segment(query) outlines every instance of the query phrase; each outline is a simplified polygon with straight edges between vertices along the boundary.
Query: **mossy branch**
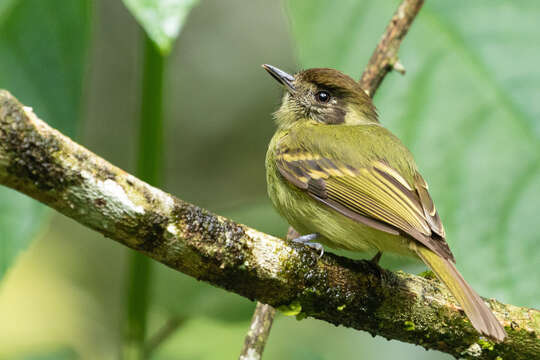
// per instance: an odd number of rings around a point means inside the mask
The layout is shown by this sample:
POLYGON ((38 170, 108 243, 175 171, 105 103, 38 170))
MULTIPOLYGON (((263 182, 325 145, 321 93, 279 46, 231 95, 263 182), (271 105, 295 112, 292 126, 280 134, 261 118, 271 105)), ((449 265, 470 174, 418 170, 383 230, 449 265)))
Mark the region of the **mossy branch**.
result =
POLYGON ((505 325, 509 338, 502 344, 492 344, 480 338, 445 287, 436 281, 400 272, 395 273, 374 268, 369 262, 355 261, 327 253, 321 258, 312 249, 276 238, 232 221, 185 202, 149 185, 109 163, 50 127, 38 118, 30 108, 24 107, 7 91, 0 90, 0 183, 28 195, 80 223, 183 273, 251 299, 284 309, 300 317, 308 316, 393 339, 421 345, 428 349, 437 349, 459 357, 479 359, 536 359, 540 358, 540 311, 505 304, 492 300, 487 300, 498 319, 505 325))

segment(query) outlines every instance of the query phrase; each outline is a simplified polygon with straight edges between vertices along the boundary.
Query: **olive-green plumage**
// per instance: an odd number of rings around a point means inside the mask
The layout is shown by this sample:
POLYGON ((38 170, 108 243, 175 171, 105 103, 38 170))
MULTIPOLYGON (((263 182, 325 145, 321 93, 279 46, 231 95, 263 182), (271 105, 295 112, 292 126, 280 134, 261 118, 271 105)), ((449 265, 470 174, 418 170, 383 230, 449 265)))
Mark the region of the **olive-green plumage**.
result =
POLYGON ((412 154, 398 139, 378 122, 376 111, 371 100, 354 80, 336 70, 323 68, 306 70, 292 76, 270 65, 262 66, 287 89, 281 105, 275 116, 278 128, 269 145, 266 160, 268 191, 272 203, 283 217, 302 235, 317 233, 321 243, 331 247, 357 251, 371 250, 396 253, 419 258, 443 281, 461 305, 475 328, 481 333, 500 342, 507 336, 504 329, 483 301, 465 281, 454 265, 455 260, 445 240, 445 232, 428 190, 427 184, 419 173, 412 154))

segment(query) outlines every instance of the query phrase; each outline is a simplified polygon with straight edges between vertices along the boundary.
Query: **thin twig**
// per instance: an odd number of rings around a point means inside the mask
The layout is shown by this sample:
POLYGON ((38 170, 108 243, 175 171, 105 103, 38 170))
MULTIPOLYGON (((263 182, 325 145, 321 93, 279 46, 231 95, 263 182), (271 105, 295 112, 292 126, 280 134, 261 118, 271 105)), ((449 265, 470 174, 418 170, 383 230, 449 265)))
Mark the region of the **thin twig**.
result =
POLYGON ((411 25, 423 4, 425 0, 404 0, 399 6, 392 18, 365 69, 359 82, 362 87, 372 98, 386 75, 393 69, 401 73, 405 73, 405 69, 398 59, 398 51, 401 43, 411 25))
POLYGON ((252 317, 250 328, 245 338, 244 345, 238 360, 260 360, 270 332, 276 311, 272 306, 258 302, 252 317))
POLYGON ((147 341, 145 345, 145 355, 148 359, 155 349, 156 349, 166 340, 173 334, 174 334, 179 327, 185 322, 185 318, 181 317, 174 316, 167 320, 165 324, 151 337, 147 341))
POLYGON ((540 353, 540 311, 486 300, 505 328, 509 336, 505 343, 493 344, 481 340, 445 286, 436 281, 405 273, 376 269, 369 262, 352 260, 327 253, 321 258, 315 250, 270 236, 185 202, 147 184, 104 160, 47 125, 6 91, 0 90, 0 183, 28 195, 80 223, 185 274, 274 307, 286 306, 303 317, 308 316, 348 327, 446 352, 458 357, 474 349, 475 359, 492 359, 498 356, 507 359, 536 359, 540 353))

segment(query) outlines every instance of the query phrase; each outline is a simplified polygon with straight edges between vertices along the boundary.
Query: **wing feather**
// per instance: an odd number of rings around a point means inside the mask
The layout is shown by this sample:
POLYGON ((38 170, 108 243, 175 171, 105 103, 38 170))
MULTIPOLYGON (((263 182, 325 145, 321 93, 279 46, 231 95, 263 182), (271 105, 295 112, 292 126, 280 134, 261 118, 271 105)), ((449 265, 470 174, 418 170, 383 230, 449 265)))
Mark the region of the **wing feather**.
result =
POLYGON ((276 153, 276 164, 279 171, 286 180, 298 188, 305 191, 315 199, 354 220, 382 231, 393 234, 405 233, 445 258, 455 261, 444 239, 445 232, 428 190, 427 184, 417 171, 413 177, 414 183, 410 183, 398 171, 383 160, 372 161, 368 166, 353 166, 331 156, 318 154, 300 147, 291 149, 283 144, 276 153))

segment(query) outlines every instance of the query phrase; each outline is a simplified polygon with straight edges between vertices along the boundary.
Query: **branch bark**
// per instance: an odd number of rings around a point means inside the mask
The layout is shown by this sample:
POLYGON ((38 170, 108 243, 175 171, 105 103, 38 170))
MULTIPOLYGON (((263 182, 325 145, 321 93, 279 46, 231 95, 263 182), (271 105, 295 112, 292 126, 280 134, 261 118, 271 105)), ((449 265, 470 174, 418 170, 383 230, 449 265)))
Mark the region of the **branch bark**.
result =
POLYGON ((362 88, 373 98, 375 93, 385 76, 393 69, 404 74, 405 70, 398 60, 398 51, 402 41, 423 4, 425 0, 404 0, 399 6, 392 18, 366 67, 359 82, 362 88))
POLYGON ((322 257, 310 248, 279 239, 242 225, 183 201, 149 185, 109 163, 50 127, 35 116, 31 109, 24 107, 7 91, 0 90, 0 183, 26 194, 82 224, 183 273, 246 297, 283 309, 300 317, 308 316, 393 339, 418 344, 428 349, 436 349, 457 356, 475 359, 492 359, 497 356, 514 359, 536 359, 540 357, 540 311, 506 304, 492 300, 487 300, 499 320, 505 325, 509 338, 502 344, 492 344, 480 338, 445 287, 436 281, 404 273, 374 269, 369 262, 352 260, 327 253, 322 257))
POLYGON ((252 319, 250 327, 245 339, 243 348, 239 357, 239 360, 260 360, 265 346, 270 333, 276 310, 272 306, 258 302, 257 303, 252 319))

